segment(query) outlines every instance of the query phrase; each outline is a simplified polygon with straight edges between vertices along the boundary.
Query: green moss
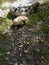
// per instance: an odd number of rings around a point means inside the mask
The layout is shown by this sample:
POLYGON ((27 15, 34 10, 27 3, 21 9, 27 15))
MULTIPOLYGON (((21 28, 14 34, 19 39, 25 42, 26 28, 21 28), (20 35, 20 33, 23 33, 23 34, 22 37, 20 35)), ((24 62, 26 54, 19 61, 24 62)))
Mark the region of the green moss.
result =
POLYGON ((0 31, 2 31, 6 29, 8 27, 12 25, 12 20, 10 20, 7 18, 3 18, 0 22, 2 22, 2 24, 0 26, 0 31))

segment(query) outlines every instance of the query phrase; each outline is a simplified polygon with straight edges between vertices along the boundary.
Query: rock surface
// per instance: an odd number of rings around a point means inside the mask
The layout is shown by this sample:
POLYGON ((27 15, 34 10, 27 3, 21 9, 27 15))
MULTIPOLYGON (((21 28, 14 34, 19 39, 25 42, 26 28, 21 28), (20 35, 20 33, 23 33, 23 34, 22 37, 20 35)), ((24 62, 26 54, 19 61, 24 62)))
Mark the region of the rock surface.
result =
POLYGON ((14 2, 11 7, 10 11, 12 14, 13 15, 17 15, 18 13, 22 13, 21 12, 26 10, 26 7, 27 9, 30 5, 31 6, 37 2, 37 0, 18 0, 14 2))

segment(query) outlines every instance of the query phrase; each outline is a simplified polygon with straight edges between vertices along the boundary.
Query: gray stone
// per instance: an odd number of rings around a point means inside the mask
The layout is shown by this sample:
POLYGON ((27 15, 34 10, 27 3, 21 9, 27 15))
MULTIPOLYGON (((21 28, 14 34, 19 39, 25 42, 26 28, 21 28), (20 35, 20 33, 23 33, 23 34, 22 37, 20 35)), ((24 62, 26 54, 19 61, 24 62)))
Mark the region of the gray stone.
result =
POLYGON ((37 0, 19 0, 15 1, 12 5, 10 9, 10 11, 12 14, 18 16, 16 15, 20 15, 20 13, 25 11, 28 7, 33 5, 33 4, 37 2, 37 0))

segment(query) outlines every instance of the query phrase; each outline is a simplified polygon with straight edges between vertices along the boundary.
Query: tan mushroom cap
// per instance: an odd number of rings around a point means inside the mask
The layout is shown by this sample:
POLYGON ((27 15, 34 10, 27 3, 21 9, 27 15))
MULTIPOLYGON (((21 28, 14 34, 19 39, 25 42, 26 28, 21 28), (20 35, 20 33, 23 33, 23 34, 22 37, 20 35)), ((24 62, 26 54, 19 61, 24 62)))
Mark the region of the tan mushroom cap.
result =
POLYGON ((20 16, 18 17, 13 20, 13 24, 16 25, 23 23, 23 21, 27 21, 28 19, 28 17, 24 16, 20 16))

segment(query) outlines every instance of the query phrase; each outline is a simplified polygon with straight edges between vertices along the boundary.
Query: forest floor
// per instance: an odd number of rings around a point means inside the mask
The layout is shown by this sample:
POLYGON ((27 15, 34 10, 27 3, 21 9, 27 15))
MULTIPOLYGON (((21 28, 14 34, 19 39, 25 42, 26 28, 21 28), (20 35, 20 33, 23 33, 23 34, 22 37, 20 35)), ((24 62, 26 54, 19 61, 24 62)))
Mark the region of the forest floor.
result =
POLYGON ((27 24, 20 26, 21 25, 17 26, 13 26, 12 23, 12 19, 16 17, 11 16, 13 15, 8 14, 6 18, 0 19, 0 65, 18 65, 16 64, 20 65, 18 64, 25 65, 49 65, 49 3, 45 3, 45 4, 39 6, 38 11, 36 13, 32 13, 29 17, 29 22, 27 24), (8 33, 3 34, 4 32, 7 28, 7 27, 11 27, 10 28, 8 31, 8 33), (3 21, 4 25, 2 23, 3 21))

